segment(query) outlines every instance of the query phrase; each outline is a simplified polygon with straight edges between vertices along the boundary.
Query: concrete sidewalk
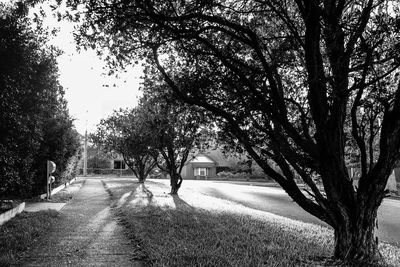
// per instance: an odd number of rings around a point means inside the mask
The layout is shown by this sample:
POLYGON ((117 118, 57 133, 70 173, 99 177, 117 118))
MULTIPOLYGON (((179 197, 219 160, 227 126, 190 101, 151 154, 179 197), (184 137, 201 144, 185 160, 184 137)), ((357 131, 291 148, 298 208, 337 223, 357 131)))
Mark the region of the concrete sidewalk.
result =
POLYGON ((64 187, 63 189, 59 191, 55 194, 53 194, 50 200, 44 200, 33 202, 27 201, 25 207, 24 211, 29 212, 35 212, 43 210, 50 210, 48 209, 59 211, 63 208, 73 195, 78 192, 85 181, 84 176, 79 178, 75 178, 73 183, 69 183, 69 185, 64 187))
POLYGON ((116 219, 110 211, 110 199, 101 182, 100 178, 93 177, 85 179, 86 181, 70 202, 67 203, 61 210, 61 223, 55 226, 51 232, 36 243, 34 248, 30 249, 21 262, 20 266, 143 266, 140 262, 132 260, 132 247, 121 226, 117 223, 116 219))

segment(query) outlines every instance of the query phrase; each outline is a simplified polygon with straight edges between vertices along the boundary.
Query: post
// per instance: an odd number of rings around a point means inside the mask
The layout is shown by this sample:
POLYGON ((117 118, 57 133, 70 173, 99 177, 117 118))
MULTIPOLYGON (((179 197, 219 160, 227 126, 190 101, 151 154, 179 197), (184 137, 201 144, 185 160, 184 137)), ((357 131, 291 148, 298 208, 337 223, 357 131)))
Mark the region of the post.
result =
POLYGON ((51 195, 52 185, 52 180, 50 178, 50 173, 48 177, 49 181, 48 185, 49 191, 49 195, 48 199, 51 199, 51 195))
POLYGON ((51 188, 50 190, 49 175, 50 177, 49 170, 49 161, 46 161, 46 173, 47 173, 46 177, 46 181, 47 193, 46 191, 47 197, 46 195, 47 199, 50 199, 50 195, 51 191, 50 192, 51 188))
POLYGON ((55 172, 56 168, 56 164, 54 162, 47 160, 46 165, 47 175, 46 179, 47 187, 47 199, 50 199, 51 197, 51 184, 53 181, 53 177, 51 176, 50 175, 55 172))
POLYGON ((83 174, 86 178, 87 174, 87 130, 85 130, 84 148, 84 159, 83 174))

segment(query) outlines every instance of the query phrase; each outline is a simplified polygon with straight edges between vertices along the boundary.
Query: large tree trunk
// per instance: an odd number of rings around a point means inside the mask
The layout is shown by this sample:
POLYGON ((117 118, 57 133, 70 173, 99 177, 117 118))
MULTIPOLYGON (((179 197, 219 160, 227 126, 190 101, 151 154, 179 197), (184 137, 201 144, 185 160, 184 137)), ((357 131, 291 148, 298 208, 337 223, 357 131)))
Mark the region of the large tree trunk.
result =
POLYGON ((378 206, 374 208, 367 208, 358 215, 349 214, 340 217, 344 218, 335 229, 334 234, 335 238, 334 251, 334 258, 349 262, 358 262, 373 263, 379 261, 381 258, 378 248, 378 239, 374 236, 378 206))
POLYGON ((335 230, 335 241, 334 256, 335 258, 347 261, 375 262, 375 261, 379 260, 379 255, 378 246, 376 241, 374 235, 373 225, 369 225, 365 227, 368 229, 354 229, 350 231, 346 229, 335 230))
POLYGON ((139 176, 138 178, 138 182, 143 184, 144 183, 146 179, 145 170, 144 171, 145 166, 146 165, 142 164, 141 163, 140 168, 138 172, 139 176))
POLYGON ((182 178, 179 174, 175 173, 171 173, 170 176, 170 180, 171 190, 170 194, 173 195, 177 195, 178 193, 178 191, 182 183, 182 178))

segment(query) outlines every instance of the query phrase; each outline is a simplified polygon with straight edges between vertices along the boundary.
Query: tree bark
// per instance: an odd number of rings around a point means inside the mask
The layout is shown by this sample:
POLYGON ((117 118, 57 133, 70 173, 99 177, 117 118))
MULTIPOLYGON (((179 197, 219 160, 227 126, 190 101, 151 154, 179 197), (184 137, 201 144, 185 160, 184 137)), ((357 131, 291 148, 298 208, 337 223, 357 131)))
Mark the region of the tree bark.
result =
POLYGON ((372 208, 367 208, 358 215, 344 214, 339 217, 343 218, 335 228, 334 233, 335 242, 334 247, 334 258, 348 262, 367 263, 369 264, 378 262, 381 258, 378 248, 378 239, 374 236, 378 207, 372 208))
POLYGON ((179 173, 171 173, 170 176, 170 180, 171 190, 170 194, 173 195, 177 195, 178 193, 178 191, 181 186, 183 180, 179 173))

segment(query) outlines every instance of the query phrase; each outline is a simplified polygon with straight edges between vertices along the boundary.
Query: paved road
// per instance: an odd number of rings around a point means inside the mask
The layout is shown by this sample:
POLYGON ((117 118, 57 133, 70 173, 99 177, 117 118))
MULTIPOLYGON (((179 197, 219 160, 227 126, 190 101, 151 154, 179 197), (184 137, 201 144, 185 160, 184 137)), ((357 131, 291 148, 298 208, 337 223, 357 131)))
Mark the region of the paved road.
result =
POLYGON ((142 266, 141 263, 133 260, 132 245, 123 230, 110 210, 111 201, 101 182, 100 178, 93 177, 87 178, 80 190, 75 194, 72 200, 65 205, 61 211, 62 220, 59 225, 56 225, 48 235, 40 239, 28 252, 22 260, 19 266, 142 266))
MULTIPOLYGON (((328 225, 303 210, 295 203, 291 199, 282 189, 273 187, 251 186, 248 184, 233 184, 228 182, 210 181, 204 181, 184 180, 181 190, 193 190, 211 196, 236 202, 248 207, 269 212, 297 220, 326 226, 328 225)), ((385 199, 384 202, 378 211, 378 216, 379 228, 377 233, 379 240, 388 242, 400 246, 400 200, 385 199)), ((168 183, 165 179, 161 181, 168 183)), ((154 180, 159 182, 161 180, 154 180)))

